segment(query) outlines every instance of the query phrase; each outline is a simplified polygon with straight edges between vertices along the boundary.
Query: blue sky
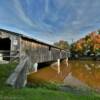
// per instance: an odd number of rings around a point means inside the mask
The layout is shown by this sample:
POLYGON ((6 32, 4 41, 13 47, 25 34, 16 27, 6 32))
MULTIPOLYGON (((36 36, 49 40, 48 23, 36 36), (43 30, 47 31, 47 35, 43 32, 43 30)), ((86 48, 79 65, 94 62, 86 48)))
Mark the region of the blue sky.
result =
POLYGON ((73 38, 74 41, 84 36, 89 32, 94 31, 100 28, 100 0, 0 0, 0 28, 7 29, 12 31, 19 32, 32 37, 40 40, 45 42, 52 43, 59 40, 63 40, 63 39, 68 41, 71 42, 73 38))

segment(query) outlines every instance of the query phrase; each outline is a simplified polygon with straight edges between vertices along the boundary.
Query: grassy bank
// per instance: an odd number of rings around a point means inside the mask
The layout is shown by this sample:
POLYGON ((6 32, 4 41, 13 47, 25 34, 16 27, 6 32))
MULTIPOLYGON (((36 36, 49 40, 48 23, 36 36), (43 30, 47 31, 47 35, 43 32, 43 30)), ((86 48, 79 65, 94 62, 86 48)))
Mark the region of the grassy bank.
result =
POLYGON ((50 85, 49 87, 49 84, 47 89, 45 86, 41 87, 43 86, 38 86, 33 88, 27 87, 20 89, 15 89, 10 87, 5 84, 5 82, 8 77, 12 72, 14 69, 16 65, 17 64, 8 64, 6 65, 0 65, 0 100, 100 100, 100 95, 96 94, 97 93, 92 93, 92 95, 85 95, 87 96, 82 95, 78 95, 66 92, 62 92, 56 89, 56 87, 54 90, 54 87, 50 88, 48 88, 52 86, 50 85))

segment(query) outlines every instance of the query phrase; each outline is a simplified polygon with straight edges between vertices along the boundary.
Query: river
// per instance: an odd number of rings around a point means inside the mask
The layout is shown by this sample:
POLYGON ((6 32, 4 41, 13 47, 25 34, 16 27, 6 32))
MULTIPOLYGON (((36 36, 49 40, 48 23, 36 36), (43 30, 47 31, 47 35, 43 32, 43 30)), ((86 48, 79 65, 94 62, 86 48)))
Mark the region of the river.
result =
POLYGON ((68 85, 77 83, 75 84, 80 85, 80 83, 82 84, 86 84, 86 85, 95 89, 99 89, 100 91, 100 61, 94 61, 88 60, 90 61, 85 60, 87 61, 79 60, 72 60, 67 63, 69 63, 67 67, 66 61, 62 61, 60 65, 60 70, 61 70, 59 74, 58 75, 57 68, 57 63, 52 63, 54 64, 45 67, 38 70, 38 72, 30 74, 28 77, 28 80, 32 82, 34 82, 34 79, 38 79, 46 81, 59 83, 63 84, 61 83, 68 85))

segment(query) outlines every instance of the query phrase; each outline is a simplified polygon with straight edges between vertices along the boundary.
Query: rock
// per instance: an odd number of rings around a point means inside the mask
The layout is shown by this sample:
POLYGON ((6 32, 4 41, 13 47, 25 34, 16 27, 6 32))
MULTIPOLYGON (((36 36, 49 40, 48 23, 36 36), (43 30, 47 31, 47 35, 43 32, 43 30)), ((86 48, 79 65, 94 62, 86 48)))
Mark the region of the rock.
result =
POLYGON ((65 85, 79 88, 88 88, 90 87, 76 78, 77 77, 72 76, 72 73, 69 73, 67 77, 64 79, 64 83, 65 85))
POLYGON ((85 68, 89 71, 92 69, 86 64, 85 63, 85 68))

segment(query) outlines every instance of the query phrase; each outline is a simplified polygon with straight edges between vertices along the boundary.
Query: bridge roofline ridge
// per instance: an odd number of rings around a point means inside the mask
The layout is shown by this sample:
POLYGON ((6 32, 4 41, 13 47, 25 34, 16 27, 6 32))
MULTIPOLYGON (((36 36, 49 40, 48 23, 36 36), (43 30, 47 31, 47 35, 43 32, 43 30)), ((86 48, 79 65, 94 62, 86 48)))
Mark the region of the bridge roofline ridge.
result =
POLYGON ((66 51, 65 49, 62 49, 51 44, 47 43, 44 42, 33 38, 29 36, 25 35, 22 33, 15 32, 11 30, 5 29, 1 28, 3 29, 0 28, 0 32, 1 31, 13 34, 14 35, 18 36, 25 39, 37 42, 38 43, 52 47, 58 49, 66 51))

